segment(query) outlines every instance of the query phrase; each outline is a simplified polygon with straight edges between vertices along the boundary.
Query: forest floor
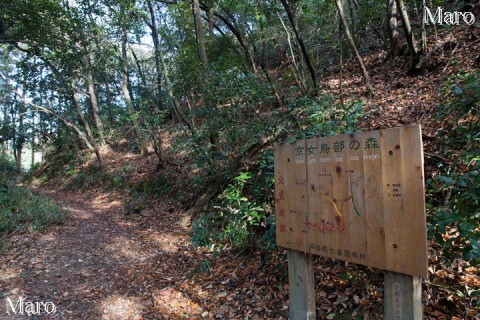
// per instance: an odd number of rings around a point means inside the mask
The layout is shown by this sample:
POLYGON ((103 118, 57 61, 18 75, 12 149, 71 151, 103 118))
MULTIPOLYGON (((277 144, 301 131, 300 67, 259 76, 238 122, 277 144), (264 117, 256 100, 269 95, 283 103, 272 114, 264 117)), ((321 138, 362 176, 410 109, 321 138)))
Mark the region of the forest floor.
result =
MULTIPOLYGON (((177 199, 165 197, 147 200, 148 204, 141 214, 125 215, 125 190, 95 187, 79 190, 66 189, 54 183, 33 191, 52 197, 70 211, 72 217, 63 225, 54 227, 43 233, 22 233, 11 236, 8 246, 0 256, 0 319, 21 319, 21 317, 5 316, 5 298, 27 297, 27 301, 54 302, 58 312, 47 319, 224 319, 286 319, 288 312, 288 282, 285 256, 283 250, 277 248, 267 260, 258 252, 249 253, 239 252, 225 248, 221 250, 193 247, 190 232, 181 228, 178 223, 183 213, 177 199)), ((429 70, 420 75, 408 76, 404 62, 397 61, 395 67, 385 68, 385 57, 380 54, 372 54, 365 59, 371 72, 376 95, 367 102, 367 120, 362 125, 362 129, 374 129, 418 123, 422 123, 426 157, 426 175, 432 174, 435 135, 441 126, 433 117, 435 107, 438 103, 437 93, 447 76, 466 70, 477 70, 480 62, 480 36, 477 28, 473 36, 466 29, 459 35, 451 35, 441 38, 429 70)), ((320 319, 382 319, 382 301, 383 276, 382 271, 317 257, 315 263, 315 274, 317 313, 320 319)), ((480 316, 473 298, 468 296, 468 288, 480 288, 479 270, 460 263, 448 268, 433 264, 429 271, 431 278, 423 282, 425 319, 474 319, 480 316)), ((105 159, 112 171, 133 167, 130 184, 135 185, 152 178, 157 163, 153 154, 146 158, 123 151, 113 150, 105 159)), ((345 65, 344 96, 362 95, 362 81, 355 63, 345 65)), ((332 94, 338 94, 338 73, 334 70, 322 78, 322 88, 332 94)), ((186 192, 181 186, 171 193, 186 192)))

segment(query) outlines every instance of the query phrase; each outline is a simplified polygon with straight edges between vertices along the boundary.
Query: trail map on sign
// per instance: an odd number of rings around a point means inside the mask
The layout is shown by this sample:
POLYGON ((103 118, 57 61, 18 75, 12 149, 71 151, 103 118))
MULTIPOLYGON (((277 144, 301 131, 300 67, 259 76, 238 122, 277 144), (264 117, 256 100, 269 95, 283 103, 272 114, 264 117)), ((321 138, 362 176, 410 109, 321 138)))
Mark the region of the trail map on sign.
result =
POLYGON ((277 245, 287 248, 410 275, 427 277, 427 254, 423 162, 423 152, 420 125, 408 127, 388 129, 304 140, 275 145, 275 193, 277 245))

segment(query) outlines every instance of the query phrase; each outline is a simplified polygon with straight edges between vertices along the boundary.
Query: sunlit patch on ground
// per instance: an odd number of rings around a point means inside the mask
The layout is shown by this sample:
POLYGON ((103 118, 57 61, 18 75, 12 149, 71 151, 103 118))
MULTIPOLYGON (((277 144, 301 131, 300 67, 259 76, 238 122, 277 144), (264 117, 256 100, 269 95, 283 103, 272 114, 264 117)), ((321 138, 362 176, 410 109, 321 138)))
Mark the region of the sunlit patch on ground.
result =
POLYGON ((77 218, 85 220, 92 219, 92 213, 85 210, 78 209, 74 208, 69 208, 70 213, 75 215, 77 218))
POLYGON ((139 320, 145 319, 141 315, 143 307, 141 303, 139 298, 131 297, 124 297, 115 295, 108 298, 102 302, 101 306, 103 315, 101 319, 110 320, 122 320, 126 319, 139 320))
POLYGON ((119 236, 114 238, 112 244, 107 245, 106 249, 109 251, 114 253, 114 256, 125 258, 132 261, 145 261, 153 256, 149 252, 144 250, 135 243, 135 241, 129 239, 123 236, 119 236))
POLYGON ((8 268, 2 269, 0 271, 0 281, 3 281, 16 278, 16 277, 20 277, 21 271, 21 269, 15 268, 10 268, 6 267, 8 268))
POLYGON ((171 316, 192 317, 199 316, 203 313, 203 309, 196 303, 189 298, 183 293, 171 287, 166 288, 161 290, 156 290, 153 296, 154 308, 159 314, 167 316, 171 316))
POLYGON ((100 209, 113 209, 121 207, 121 202, 117 200, 111 200, 109 195, 107 194, 101 194, 97 196, 92 200, 92 204, 96 206, 100 206, 100 209))
POLYGON ((149 236, 149 238, 153 240, 157 243, 159 244, 161 250, 165 252, 172 253, 176 253, 179 249, 178 245, 177 245, 179 241, 179 237, 174 235, 164 234, 155 233, 149 236))

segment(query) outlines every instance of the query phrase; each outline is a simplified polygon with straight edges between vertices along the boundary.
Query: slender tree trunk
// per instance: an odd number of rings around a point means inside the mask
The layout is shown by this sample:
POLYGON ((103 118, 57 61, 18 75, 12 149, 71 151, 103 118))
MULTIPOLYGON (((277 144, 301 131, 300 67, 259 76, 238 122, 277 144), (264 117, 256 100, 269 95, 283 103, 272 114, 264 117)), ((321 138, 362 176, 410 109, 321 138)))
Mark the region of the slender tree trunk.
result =
POLYGON ((73 84, 72 87, 72 92, 74 105, 80 120, 86 131, 86 137, 88 141, 90 141, 93 150, 95 154, 100 166, 104 167, 104 161, 102 156, 100 152, 100 149, 93 135, 92 131, 88 122, 85 118, 82 111, 78 97, 78 95, 75 91, 73 84))
POLYGON ((316 74, 307 50, 302 36, 299 29, 296 15, 289 3, 288 0, 280 0, 288 16, 297 40, 301 49, 305 63, 306 63, 312 79, 313 86, 317 94, 318 88, 316 74))
POLYGON ((31 168, 34 166, 35 162, 35 129, 36 131, 35 122, 35 114, 36 113, 32 112, 32 123, 31 142, 31 168))
POLYGON ((298 66, 293 49, 293 46, 292 46, 290 33, 282 19, 280 15, 281 14, 277 14, 282 25, 286 33, 287 37, 287 41, 289 46, 292 62, 293 68, 293 72, 295 76, 296 80, 297 83, 302 90, 302 91, 306 91, 306 81, 298 66))
POLYGON ((172 102, 175 113, 178 115, 180 121, 182 121, 189 129, 193 136, 195 133, 195 129, 193 123, 193 119, 192 121, 187 117, 182 108, 173 91, 173 86, 171 82, 169 74, 168 67, 164 58, 160 46, 157 51, 163 70, 164 78, 167 92, 172 102))
POLYGON ((339 34, 340 54, 339 60, 340 72, 340 77, 339 81, 340 89, 340 108, 342 108, 342 110, 344 106, 343 93, 343 40, 342 23, 340 19, 339 20, 339 34))
POLYGON ((410 70, 413 70, 418 62, 419 62, 419 58, 416 46, 416 42, 414 36, 410 23, 406 7, 403 0, 395 0, 401 17, 403 27, 407 42, 409 50, 410 56, 410 70))
MULTIPOLYGON (((254 74, 257 74, 257 65, 252 55, 251 54, 246 42, 245 38, 242 32, 230 21, 225 17, 218 13, 214 13, 214 15, 224 22, 224 23, 233 34, 237 40, 244 53, 247 60, 249 62, 254 74)), ((273 79, 270 75, 264 64, 259 65, 271 87, 277 103, 280 108, 284 105, 283 99, 281 95, 278 91, 275 83, 273 79)), ((208 8, 207 7, 202 5, 202 8, 205 12, 208 8)))
POLYGON ((209 33, 212 37, 214 34, 214 21, 215 5, 215 1, 213 0, 211 0, 211 2, 208 9, 208 25, 209 33))
POLYGON ((2 153, 1 151, 2 158, 5 158, 6 156, 7 147, 8 137, 9 136, 8 131, 8 121, 9 123, 8 116, 8 108, 6 102, 3 106, 3 117, 2 136, 2 153))
POLYGON ((199 0, 193 0, 193 11, 195 27, 197 44, 197 48, 200 59, 200 60, 204 66, 205 70, 208 66, 208 61, 206 53, 205 45, 204 34, 202 27, 201 20, 200 7, 199 0))
MULTIPOLYGON (((237 40, 244 53, 244 54, 252 69, 255 74, 257 73, 257 66, 254 58, 250 52, 249 48, 248 48, 246 40, 243 34, 229 19, 222 15, 214 11, 214 15, 222 21, 233 34, 237 40)), ((202 4, 202 8, 205 12, 206 11, 210 9, 202 4)))
POLYGON ((422 6, 421 11, 422 9, 421 20, 421 35, 422 43, 421 41, 422 47, 422 53, 425 54, 428 52, 427 41, 426 29, 425 22, 425 17, 424 19, 425 13, 426 1, 424 0, 422 0, 422 6))
MULTIPOLYGON (((197 47, 200 60, 203 66, 205 77, 205 81, 203 84, 203 89, 202 91, 207 109, 212 112, 218 112, 215 107, 209 96, 208 91, 210 85, 209 76, 208 64, 208 60, 206 52, 204 34, 202 26, 201 21, 200 7, 199 0, 192 0, 192 8, 194 17, 195 29, 196 33, 197 47)), ((220 152, 219 128, 217 117, 215 117, 210 129, 209 137, 211 148, 212 155, 216 154, 220 152)))
MULTIPOLYGON (((122 54, 121 85, 121 89, 124 96, 128 112, 132 115, 136 114, 135 113, 131 93, 129 89, 128 70, 127 43, 127 33, 126 29, 122 26, 121 35, 121 48, 122 54)), ((148 151, 147 144, 142 134, 139 123, 135 115, 132 120, 135 133, 136 134, 140 149, 140 155, 146 155, 148 151)))
POLYGON ((151 30, 151 35, 154 46, 155 52, 156 79, 157 85, 157 98, 158 108, 163 111, 163 103, 161 98, 162 88, 162 81, 161 64, 159 56, 160 45, 159 40, 158 32, 156 24, 156 18, 154 9, 151 0, 147 0, 147 4, 149 9, 150 15, 150 23, 147 24, 151 30))
MULTIPOLYGON (((17 170, 18 172, 22 172, 22 155, 25 138, 24 114, 25 110, 22 103, 21 103, 21 107, 19 109, 19 122, 17 134, 18 135, 16 145, 16 153, 17 155, 16 160, 17 170)), ((24 84, 24 92, 26 92, 26 81, 24 84)))
POLYGON ((361 57, 357 49, 352 36, 351 35, 344 15, 343 8, 342 0, 335 0, 341 22, 342 22, 346 37, 347 37, 350 48, 352 52, 355 56, 361 68, 365 86, 368 93, 373 95, 373 89, 370 83, 369 75, 361 57))
POLYGON ((108 113, 110 124, 113 127, 115 124, 115 118, 113 112, 113 107, 111 93, 110 89, 110 85, 107 74, 105 74, 105 86, 107 105, 108 109, 108 113))
POLYGON ((351 20, 352 34, 355 35, 356 33, 356 26, 358 19, 357 10, 354 0, 348 0, 349 9, 351 20))
MULTIPOLYGON (((145 93, 147 89, 147 83, 146 78, 144 74, 139 60, 137 56, 133 50, 130 50, 134 59, 142 84, 143 88, 142 86, 141 90, 140 90, 142 98, 145 98, 145 93)), ((131 87, 129 90, 131 91, 131 87)))
POLYGON ((90 53, 84 47, 86 53, 87 69, 87 76, 86 80, 87 80, 88 93, 90 98, 90 102, 93 119, 93 121, 98 132, 100 143, 102 146, 106 145, 104 134, 104 130, 102 121, 100 115, 100 110, 96 93, 94 84, 93 69, 90 53))
POLYGON ((399 34, 397 28, 397 5, 395 0, 387 0, 387 22, 386 27, 389 39, 390 47, 390 52, 392 59, 395 58, 398 53, 399 41, 399 34))

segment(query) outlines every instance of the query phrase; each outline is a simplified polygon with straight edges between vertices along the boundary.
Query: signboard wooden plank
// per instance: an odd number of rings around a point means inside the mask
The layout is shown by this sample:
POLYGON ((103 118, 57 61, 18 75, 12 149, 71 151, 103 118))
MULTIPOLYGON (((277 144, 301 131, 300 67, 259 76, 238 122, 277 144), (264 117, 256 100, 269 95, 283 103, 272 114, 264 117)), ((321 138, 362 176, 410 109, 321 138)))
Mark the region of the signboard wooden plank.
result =
MULTIPOLYGON (((318 148, 317 143, 317 139, 310 139, 306 141, 307 159, 307 179, 308 183, 307 188, 307 212, 304 223, 304 228, 308 228, 312 213, 316 212, 321 205, 321 198, 317 196, 319 188, 319 167, 317 163, 318 161, 316 152, 318 148)), ((316 247, 315 243, 322 243, 323 239, 319 238, 315 238, 315 234, 311 233, 307 231, 307 243, 314 245, 308 247, 308 252, 311 253, 315 251, 316 247)))
POLYGON ((350 134, 348 142, 347 158, 348 170, 347 168, 349 195, 352 199, 349 203, 351 207, 348 210, 353 216, 350 221, 361 222, 356 224, 356 227, 350 230, 350 238, 354 240, 350 242, 350 250, 345 252, 351 260, 351 262, 356 262, 361 252, 363 257, 369 260, 370 256, 365 248, 368 248, 367 227, 365 200, 365 189, 364 168, 363 151, 360 147, 363 143, 362 135, 354 134, 350 134))
POLYGON ((293 144, 294 160, 294 189, 295 213, 294 217, 295 225, 294 231, 296 234, 295 240, 291 240, 293 246, 297 247, 299 251, 306 252, 307 238, 307 232, 303 223, 307 214, 307 174, 306 155, 305 140, 298 140, 293 144))
POLYGON ((425 212, 424 179, 423 152, 423 148, 419 148, 419 152, 411 153, 406 153, 410 150, 417 150, 417 146, 423 146, 420 126, 408 127, 403 130, 402 140, 401 144, 406 152, 402 152, 402 166, 401 171, 409 174, 403 176, 403 185, 409 188, 408 192, 403 191, 404 199, 404 219, 408 228, 404 229, 408 232, 405 241, 406 248, 417 248, 411 251, 406 257, 406 262, 414 275, 419 275, 426 277, 428 250, 426 240, 426 236, 424 232, 416 232, 419 230, 426 230, 426 220, 424 216, 417 213, 425 212))
POLYGON ((405 274, 427 277, 427 255, 422 144, 420 126, 405 127, 297 141, 275 146, 275 187, 277 230, 277 244, 282 247, 366 265, 405 274))
MULTIPOLYGON (((379 155, 378 149, 375 149, 373 144, 371 149, 366 149, 362 148, 364 163, 365 199, 365 215, 368 229, 367 236, 367 249, 368 265, 377 268, 383 268, 386 257, 385 242, 384 213, 384 192, 382 174, 382 164, 383 160, 379 155)), ((380 131, 371 131, 367 139, 375 139, 372 141, 380 141, 380 131)), ((362 137, 361 146, 366 145, 366 140, 362 137)))
POLYGON ((383 187, 385 191, 384 200, 384 214, 386 253, 386 265, 385 270, 394 270, 400 273, 406 273, 405 246, 405 227, 403 201, 402 174, 401 166, 402 158, 401 154, 403 150, 400 147, 400 130, 394 130, 386 134, 381 133, 380 138, 380 143, 383 147, 381 148, 383 183, 383 187))

